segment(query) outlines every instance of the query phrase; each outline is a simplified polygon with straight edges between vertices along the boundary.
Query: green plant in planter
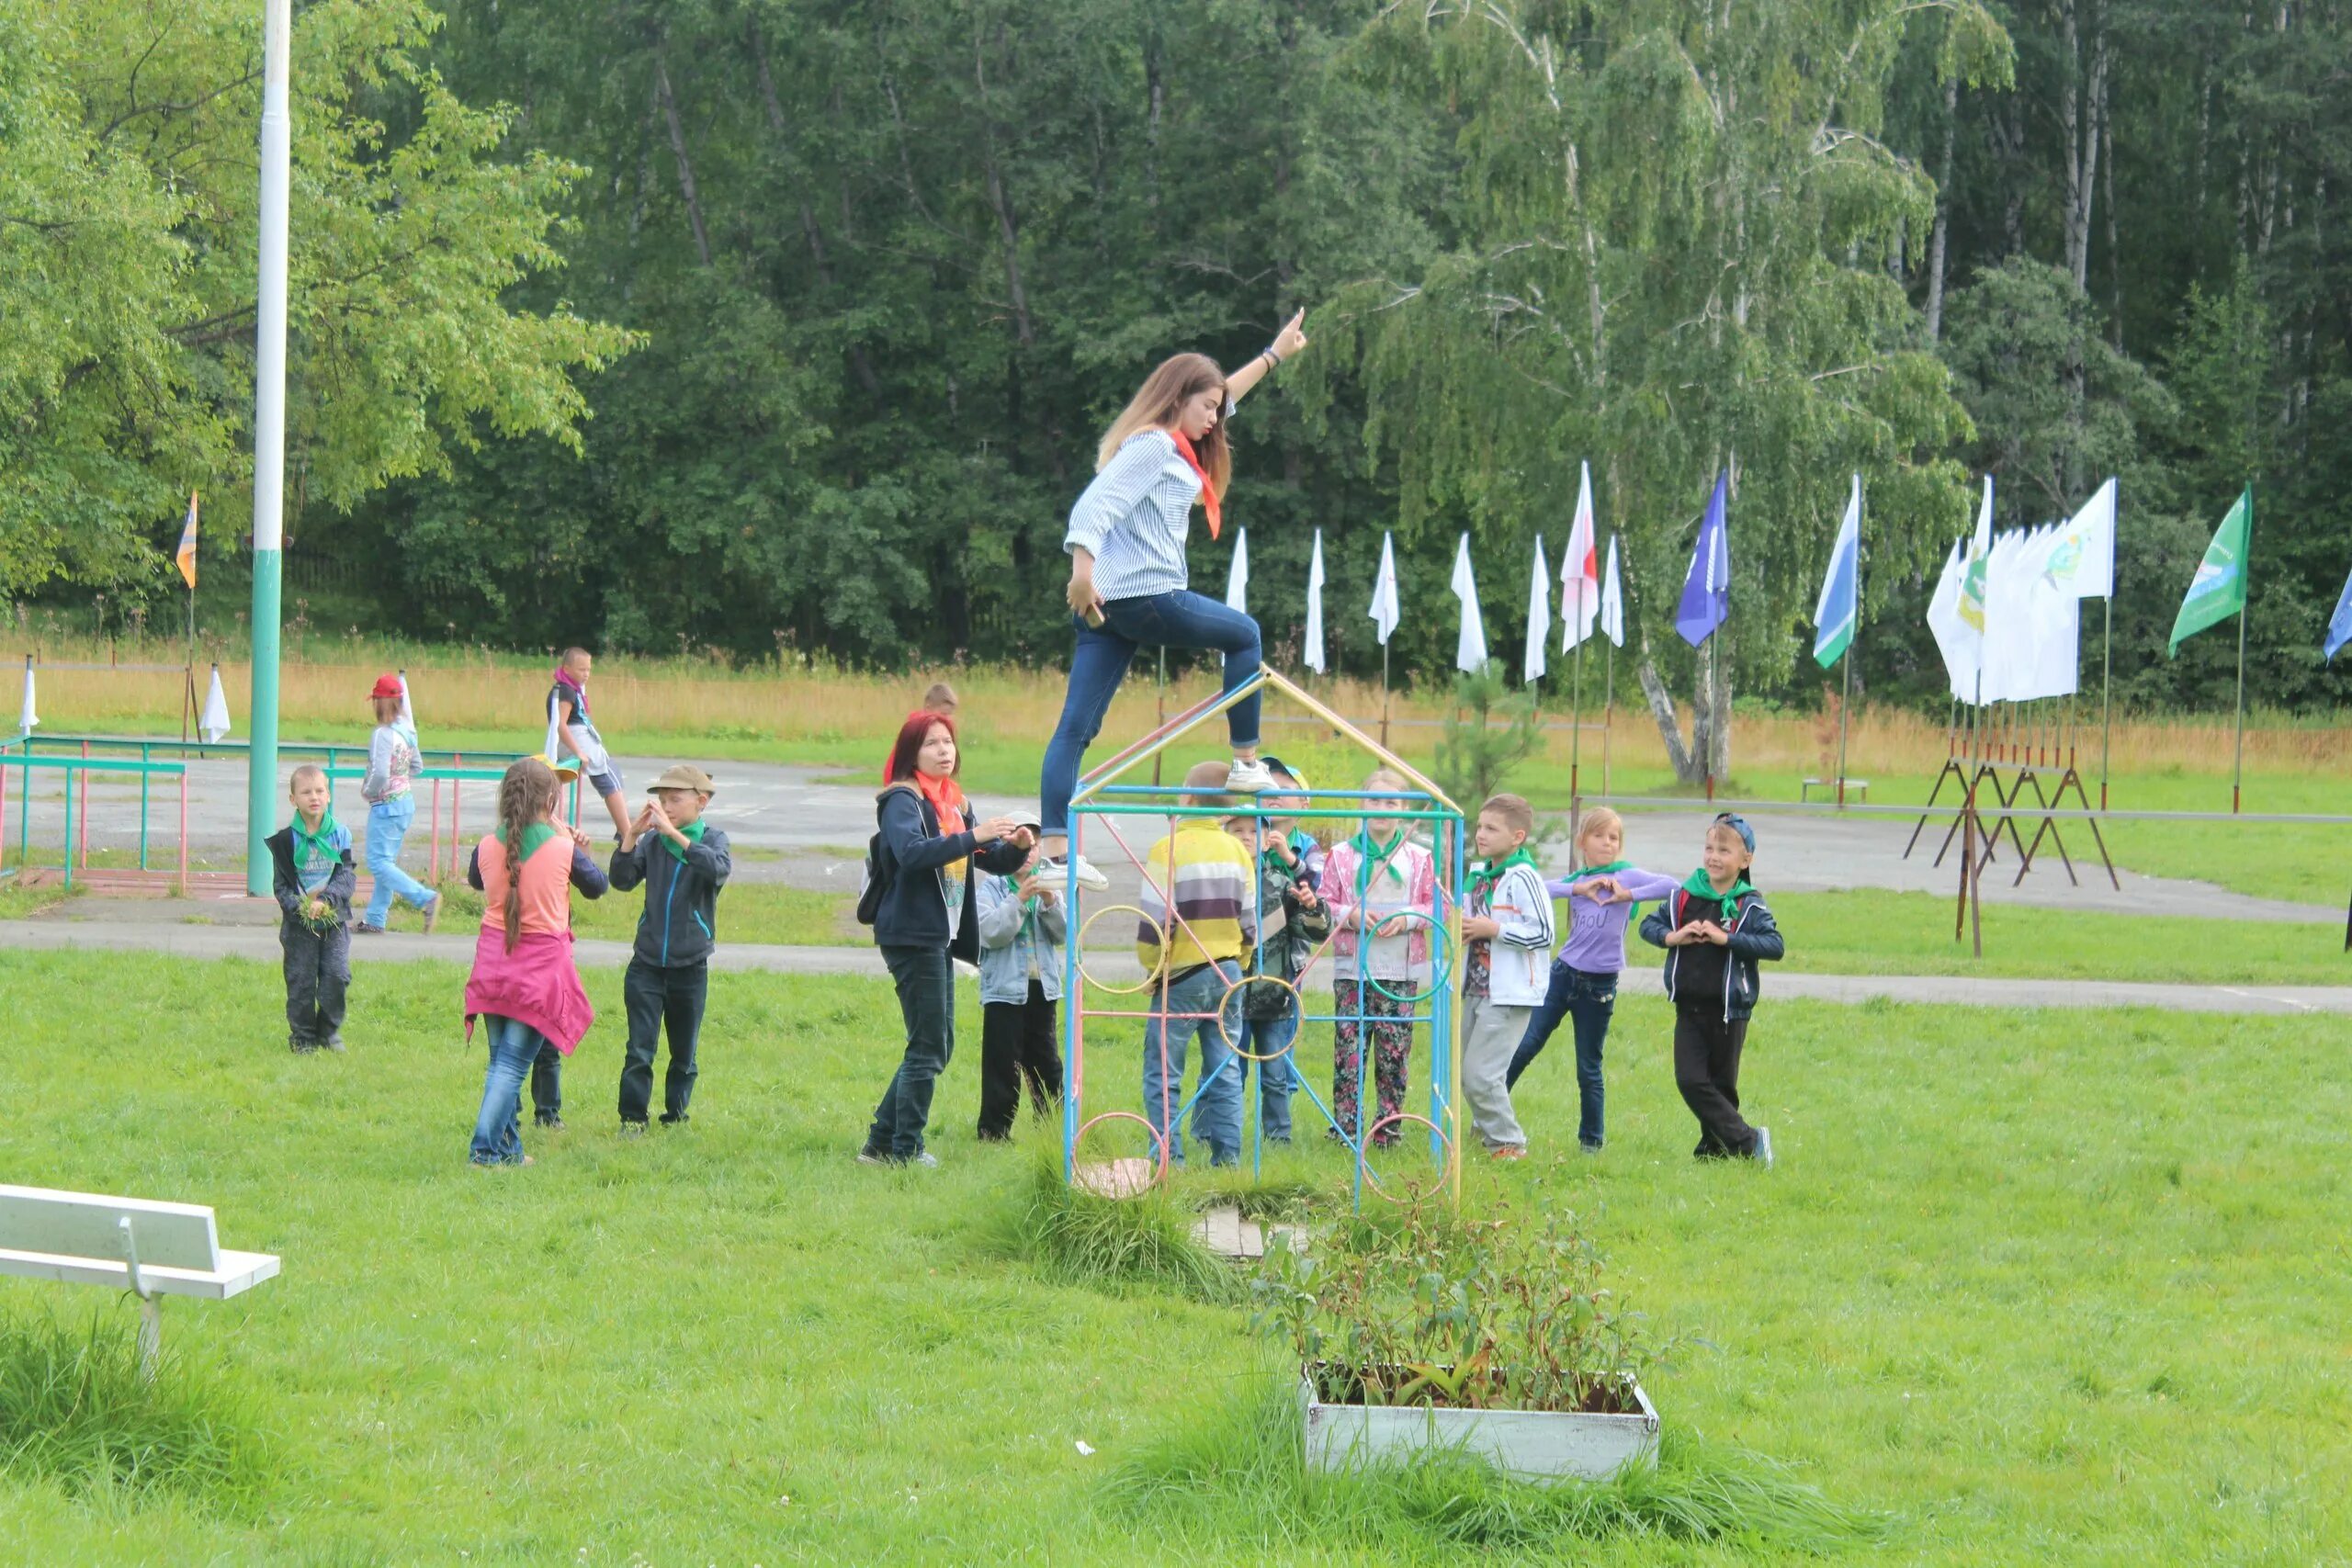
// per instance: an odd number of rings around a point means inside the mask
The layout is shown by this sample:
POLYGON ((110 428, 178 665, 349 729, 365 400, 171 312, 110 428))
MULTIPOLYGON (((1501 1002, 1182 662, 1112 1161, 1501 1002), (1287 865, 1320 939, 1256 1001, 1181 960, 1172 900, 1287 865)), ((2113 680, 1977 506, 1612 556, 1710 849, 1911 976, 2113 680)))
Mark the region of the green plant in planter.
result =
POLYGON ((1510 1215, 1464 1220, 1436 1201, 1411 1205, 1389 1224, 1364 1223, 1321 1240, 1312 1257, 1277 1243, 1252 1285, 1254 1324, 1288 1339, 1324 1403, 1547 1411, 1612 1411, 1629 1407, 1631 1382, 1668 1359, 1678 1341, 1654 1339, 1643 1316, 1623 1307, 1603 1281, 1604 1259, 1569 1212, 1545 1204, 1532 1224, 1510 1215))

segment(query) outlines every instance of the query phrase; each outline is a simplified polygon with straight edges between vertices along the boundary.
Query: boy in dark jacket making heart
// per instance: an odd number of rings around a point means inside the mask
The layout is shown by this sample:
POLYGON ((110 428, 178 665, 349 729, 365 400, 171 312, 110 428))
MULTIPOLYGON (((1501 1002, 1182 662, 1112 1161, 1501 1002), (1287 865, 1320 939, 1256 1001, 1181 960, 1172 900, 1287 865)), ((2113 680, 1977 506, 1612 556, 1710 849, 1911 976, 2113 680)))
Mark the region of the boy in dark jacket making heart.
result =
POLYGON ((623 893, 644 884, 646 897, 623 987, 629 1032, 617 1103, 623 1134, 641 1133, 647 1124, 654 1055, 665 1023, 669 1045, 662 1124, 685 1122, 696 1073, 696 1046, 707 998, 707 962, 715 947, 715 899, 732 870, 727 836, 701 818, 716 788, 707 773, 683 763, 666 770, 650 787, 652 798, 631 825, 632 847, 616 850, 608 867, 612 887, 623 893))
POLYGON ((1702 1126, 1697 1157, 1748 1157, 1769 1168, 1774 1160, 1769 1129, 1748 1124, 1739 1112, 1738 1073, 1747 1026, 1759 994, 1758 962, 1784 957, 1784 943, 1763 897, 1746 877, 1756 854, 1754 830, 1740 816, 1721 813, 1707 829, 1702 866, 1643 919, 1643 940, 1668 951, 1664 971, 1666 991, 1677 1010, 1674 1057, 1678 1088, 1702 1126))

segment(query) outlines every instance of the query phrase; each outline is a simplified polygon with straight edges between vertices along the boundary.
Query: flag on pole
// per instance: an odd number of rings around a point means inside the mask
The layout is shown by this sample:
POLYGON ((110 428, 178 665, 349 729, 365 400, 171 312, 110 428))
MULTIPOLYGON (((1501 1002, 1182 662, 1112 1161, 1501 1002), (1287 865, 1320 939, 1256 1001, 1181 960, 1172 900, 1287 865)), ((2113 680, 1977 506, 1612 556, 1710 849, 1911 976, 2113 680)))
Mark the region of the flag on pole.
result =
POLYGON ((1567 652, 1591 637, 1601 592, 1589 464, 1580 464, 1579 491, 1572 529, 1560 566, 1563 653, 1567 652))
POLYGON ((1699 529, 1676 618, 1677 632, 1694 648, 1702 646, 1728 615, 1728 586, 1730 568, 1727 531, 1727 474, 1720 473, 1699 529))
POLYGON ((2347 576, 2346 582, 2328 625, 2324 648, 2324 660, 2331 661, 2339 650, 2352 640, 2352 576, 2347 576))
POLYGON ((2188 637, 2242 611, 2246 604, 2247 584, 2246 561, 2253 514, 2253 497, 2250 484, 2230 509, 2211 541, 2180 608, 2169 639, 2168 657, 2176 657, 2179 645, 2188 637))
POLYGON ((207 743, 215 743, 229 734, 232 727, 230 716, 219 667, 216 662, 212 667, 209 689, 198 727, 198 734, 207 743))
POLYGON ((548 698, 547 732, 542 755, 551 765, 560 763, 562 754, 560 749, 559 734, 560 727, 560 709, 555 694, 551 691, 548 698))
POLYGON ((1455 668, 1465 672, 1476 673, 1484 671, 1488 656, 1471 560, 1468 531, 1461 535, 1451 585, 1452 591, 1461 602, 1462 608, 1455 668))
POLYGON ((405 677, 405 672, 403 669, 395 673, 400 689, 400 694, 395 722, 405 728, 413 735, 415 728, 415 724, 409 686, 405 677))
POLYGON ((197 545, 198 524, 198 500, 197 492, 192 490, 175 557, 179 570, 191 592, 196 588, 198 573, 197 559, 197 545))
POLYGON ((29 654, 26 656, 21 705, 18 725, 20 734, 28 734, 38 727, 39 723, 36 708, 33 657, 29 654))
POLYGON ((1370 617, 1375 624, 1378 643, 1385 648, 1399 622, 1398 583, 1393 554, 1393 535, 1385 532, 1382 556, 1369 613, 1370 617))
POLYGON ((1532 685, 1546 673, 1545 642, 1548 638, 1550 621, 1548 576, 1541 533, 1535 538, 1527 626, 1527 637, 1522 670, 1522 683, 1532 685))
POLYGON ((1320 528, 1315 531, 1308 582, 1304 660, 1309 669, 1319 674, 1327 672, 1324 637, 1322 594, 1326 581, 1320 528))
POLYGON ((1231 564, 1226 601, 1227 605, 1237 612, 1246 614, 1246 592, 1249 575, 1246 526, 1238 527, 1236 548, 1231 564))
POLYGON ((1599 618, 1600 628, 1613 646, 1622 649, 1624 644, 1623 607, 1618 561, 1618 538, 1612 534, 1607 554, 1605 579, 1601 593, 1599 618))
POLYGON ((1860 474, 1855 473, 1849 504, 1836 537, 1815 615, 1816 630, 1814 656, 1821 668, 1829 668, 1845 653, 1854 636, 1858 616, 1859 534, 1862 496, 1860 474))
POLYGON ((1956 541, 1949 553, 1927 610, 1927 622, 1945 664, 1951 691, 1956 698, 1973 704, 1975 694, 1973 681, 1977 657, 1971 633, 1959 615, 1962 579, 1965 574, 1964 541, 1956 541))
POLYGON ((1976 662, 1981 665, 1982 643, 1986 625, 1987 588, 1993 544, 1994 490, 1992 475, 1984 477, 1982 499, 1974 532, 1969 541, 1957 608, 1959 618, 1976 640, 1976 662))
POLYGON ((2046 573, 2052 584, 2080 598, 2107 598, 2112 596, 2118 487, 2117 479, 2109 478, 2063 528, 2051 552, 2046 573))

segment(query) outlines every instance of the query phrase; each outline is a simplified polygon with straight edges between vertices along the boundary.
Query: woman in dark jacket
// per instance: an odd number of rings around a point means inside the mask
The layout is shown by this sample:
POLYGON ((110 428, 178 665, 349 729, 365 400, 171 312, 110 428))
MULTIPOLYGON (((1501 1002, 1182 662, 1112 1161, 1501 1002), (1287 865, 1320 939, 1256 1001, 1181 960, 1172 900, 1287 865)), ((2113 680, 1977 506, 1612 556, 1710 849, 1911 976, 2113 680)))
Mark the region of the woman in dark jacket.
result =
POLYGON ((875 937, 896 986, 908 1036, 903 1059, 877 1107, 859 1160, 868 1164, 937 1164, 923 1145, 935 1080, 947 1065, 954 1044, 954 958, 977 963, 978 941, 973 903, 967 896, 970 867, 1007 874, 1019 869, 1035 838, 1001 817, 967 828, 967 805, 954 778, 959 761, 954 722, 937 712, 917 712, 901 727, 876 807, 888 881, 874 921, 875 937))

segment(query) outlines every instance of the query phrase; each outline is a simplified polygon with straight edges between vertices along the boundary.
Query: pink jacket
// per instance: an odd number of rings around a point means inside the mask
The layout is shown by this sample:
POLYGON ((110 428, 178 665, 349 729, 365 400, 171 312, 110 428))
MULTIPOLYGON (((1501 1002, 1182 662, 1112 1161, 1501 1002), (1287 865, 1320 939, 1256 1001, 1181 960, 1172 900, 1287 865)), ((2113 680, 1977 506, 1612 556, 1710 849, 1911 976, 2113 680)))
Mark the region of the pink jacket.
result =
MULTIPOLYGON (((1374 866, 1367 877, 1362 855, 1352 840, 1343 840, 1329 849, 1318 892, 1330 910, 1335 927, 1333 979, 1351 983, 1358 977, 1357 950, 1360 934, 1350 928, 1350 918, 1361 896, 1367 920, 1375 925, 1385 917, 1410 908, 1422 916, 1435 916, 1438 903, 1433 857, 1426 847, 1408 842, 1386 865, 1374 866), (1390 866, 1404 874, 1401 880, 1390 874, 1390 866)), ((1366 943, 1362 972, 1385 982, 1410 981, 1424 976, 1430 953, 1430 919, 1411 919, 1407 935, 1371 938, 1366 943)))
POLYGON ((594 1016, 576 970, 569 919, 569 874, 573 840, 561 832, 546 838, 522 865, 523 931, 511 953, 506 948, 503 926, 506 853, 494 838, 484 840, 477 860, 485 889, 485 915, 464 997, 468 1039, 476 1017, 486 1014, 514 1019, 531 1027, 568 1055, 590 1029, 594 1016))

